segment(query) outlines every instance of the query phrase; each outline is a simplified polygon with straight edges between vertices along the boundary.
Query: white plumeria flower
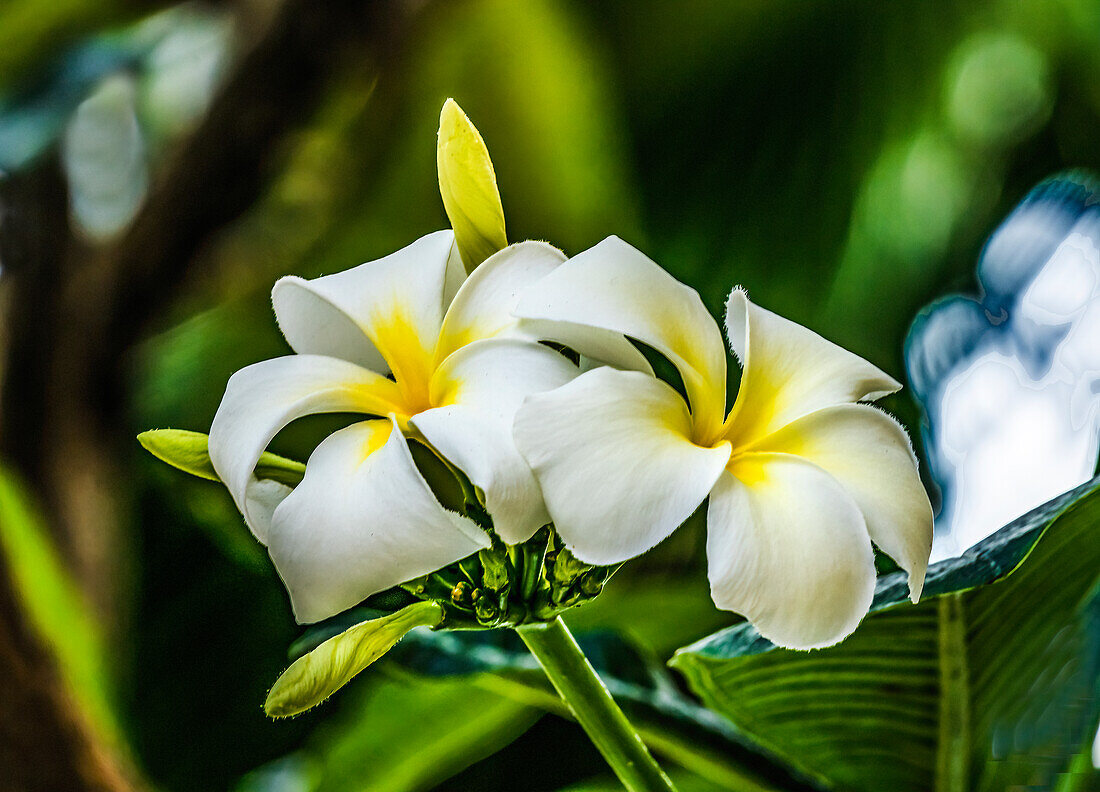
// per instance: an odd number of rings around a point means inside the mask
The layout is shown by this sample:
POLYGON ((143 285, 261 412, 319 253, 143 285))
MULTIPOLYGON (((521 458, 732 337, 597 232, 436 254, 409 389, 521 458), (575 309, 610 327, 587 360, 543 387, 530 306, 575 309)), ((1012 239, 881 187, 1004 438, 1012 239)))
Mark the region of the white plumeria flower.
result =
MULTIPOLYGON (((385 258, 312 281, 287 276, 276 283, 272 297, 277 320, 295 355, 259 362, 232 375, 208 437, 210 458, 256 537, 265 544, 290 594, 296 618, 303 623, 327 618, 380 591, 451 563, 490 545, 490 537, 469 519, 443 508, 413 462, 405 437, 426 441, 481 488, 497 534, 509 544, 524 541, 549 519, 531 471, 515 449, 510 430, 515 412, 526 395, 562 385, 577 374, 578 368, 561 354, 522 334, 511 312, 523 287, 553 271, 566 257, 547 243, 526 242, 509 246, 484 261, 467 280, 449 230, 431 234, 385 258), (360 413, 374 416, 329 435, 310 456, 303 481, 294 489, 253 476, 256 461, 275 435, 296 417, 325 412, 360 413)), ((623 337, 605 334, 606 358, 629 360, 636 351, 623 337)))
POLYGON ((712 596, 717 606, 744 614, 766 638, 781 646, 806 649, 832 645, 852 632, 870 607, 875 581, 872 541, 908 571, 912 599, 919 598, 932 539, 932 513, 906 433, 891 417, 862 401, 896 391, 901 385, 872 365, 803 327, 750 303, 741 289, 730 294, 726 317, 730 346, 744 367, 736 403, 726 416, 726 355, 720 330, 695 291, 675 280, 647 257, 614 236, 556 268, 520 299, 515 314, 526 319, 568 324, 573 345, 583 352, 582 326, 620 333, 655 348, 679 370, 688 402, 669 385, 646 373, 597 368, 557 389, 528 397, 515 418, 516 442, 536 474, 558 533, 578 559, 595 564, 616 564, 646 551, 670 535, 709 495, 707 553, 712 596))

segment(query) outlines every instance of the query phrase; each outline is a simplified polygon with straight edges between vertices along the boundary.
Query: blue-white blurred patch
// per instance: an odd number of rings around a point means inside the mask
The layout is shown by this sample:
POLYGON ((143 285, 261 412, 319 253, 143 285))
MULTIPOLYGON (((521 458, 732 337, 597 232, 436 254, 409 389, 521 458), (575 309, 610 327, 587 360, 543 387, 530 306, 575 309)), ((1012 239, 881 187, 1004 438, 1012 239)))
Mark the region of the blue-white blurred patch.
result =
POLYGON ((136 113, 134 80, 128 74, 116 74, 107 78, 77 108, 70 119, 62 141, 62 164, 68 181, 70 202, 75 226, 96 242, 108 239, 124 229, 138 210, 146 192, 148 179, 144 140, 136 113))
POLYGON ((1088 479, 1095 473, 1100 437, 1100 204, 1099 184, 1084 174, 1070 173, 1046 181, 1029 194, 987 241, 977 268, 982 297, 953 296, 934 303, 919 314, 906 341, 906 363, 912 389, 925 411, 924 442, 932 473, 942 495, 932 552, 933 561, 957 555, 1017 516, 1088 479))

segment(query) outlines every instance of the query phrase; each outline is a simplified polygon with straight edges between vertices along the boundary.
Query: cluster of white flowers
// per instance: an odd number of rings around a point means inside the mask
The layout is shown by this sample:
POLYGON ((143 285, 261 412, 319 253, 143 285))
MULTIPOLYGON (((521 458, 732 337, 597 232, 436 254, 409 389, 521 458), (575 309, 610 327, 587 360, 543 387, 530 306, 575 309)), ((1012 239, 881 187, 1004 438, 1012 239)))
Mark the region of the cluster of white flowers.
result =
MULTIPOLYGON (((906 434, 891 417, 864 402, 901 387, 877 368, 806 329, 753 304, 740 289, 730 294, 726 319, 730 347, 744 368, 733 409, 726 411, 727 355, 720 330, 695 291, 678 282, 636 249, 613 236, 571 259, 545 242, 513 243, 478 263, 468 251, 487 239, 463 232, 449 203, 454 231, 438 231, 383 259, 310 281, 288 276, 274 285, 273 302, 278 324, 295 354, 254 364, 233 375, 209 433, 209 456, 256 537, 267 546, 301 622, 316 622, 354 606, 368 596, 448 565, 491 545, 490 535, 474 521, 443 506, 415 464, 407 441, 420 442, 466 476, 478 490, 500 540, 519 544, 550 522, 566 547, 582 562, 607 566, 635 557, 664 540, 709 497, 707 555, 714 602, 751 619, 761 633, 780 645, 801 648, 829 645, 850 633, 870 607, 875 578, 872 541, 909 572, 912 596, 919 597, 931 541, 931 512, 906 434), (364 419, 328 436, 309 457, 302 482, 294 488, 254 476, 260 455, 279 431, 298 417, 325 412, 360 413, 364 419), (656 377, 636 341, 667 357, 682 377, 684 395, 656 377)), ((445 203, 462 199, 444 188, 445 203)))

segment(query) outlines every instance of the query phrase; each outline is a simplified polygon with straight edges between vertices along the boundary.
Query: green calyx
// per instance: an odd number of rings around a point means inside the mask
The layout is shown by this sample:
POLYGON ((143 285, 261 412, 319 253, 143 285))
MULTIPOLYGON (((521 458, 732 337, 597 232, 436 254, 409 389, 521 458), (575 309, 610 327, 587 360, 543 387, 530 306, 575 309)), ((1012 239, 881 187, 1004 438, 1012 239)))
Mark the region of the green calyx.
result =
POLYGON ((490 629, 551 621, 564 611, 597 596, 616 568, 591 566, 575 559, 549 525, 540 529, 532 538, 520 545, 506 545, 495 538, 491 547, 442 569, 403 584, 401 588, 417 599, 438 602, 443 609, 444 617, 437 629, 490 629))
POLYGON ((543 526, 529 540, 517 545, 506 545, 495 534, 491 516, 485 508, 484 496, 463 472, 439 457, 454 477, 462 494, 461 512, 483 528, 493 538, 491 547, 434 572, 402 584, 399 588, 419 600, 436 601, 443 607, 445 616, 440 629, 489 629, 552 621, 563 611, 594 598, 618 567, 593 566, 577 560, 563 544, 551 524, 543 526))
POLYGON ((390 650, 413 627, 427 627, 434 630, 489 629, 551 623, 565 610, 595 597, 616 568, 583 565, 566 549, 548 524, 522 545, 506 545, 494 536, 493 546, 434 572, 370 597, 359 606, 327 620, 311 625, 288 651, 294 661, 272 688, 264 709, 272 717, 288 717, 317 705, 390 650))

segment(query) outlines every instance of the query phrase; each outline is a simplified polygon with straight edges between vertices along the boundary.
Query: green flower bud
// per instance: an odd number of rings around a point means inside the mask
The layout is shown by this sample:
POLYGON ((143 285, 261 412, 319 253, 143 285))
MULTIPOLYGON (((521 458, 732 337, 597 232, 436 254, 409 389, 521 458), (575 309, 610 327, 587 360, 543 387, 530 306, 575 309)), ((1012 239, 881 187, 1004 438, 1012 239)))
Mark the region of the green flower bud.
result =
MULTIPOLYGON (((176 468, 195 476, 215 481, 220 480, 211 463, 208 450, 208 435, 204 433, 172 429, 142 431, 137 437, 139 443, 155 457, 176 468)), ((255 468, 255 476, 259 479, 272 480, 292 487, 301 482, 305 472, 305 464, 266 451, 261 456, 255 468)))
POLYGON ((301 713, 322 702, 361 671, 390 650, 404 635, 417 626, 438 626, 443 618, 443 610, 437 602, 417 602, 395 613, 359 624, 325 641, 312 651, 295 661, 277 680, 269 693, 264 706, 265 712, 272 718, 287 717, 301 713))
POLYGON ((506 556, 501 548, 494 547, 478 552, 482 567, 482 580, 485 588, 492 591, 502 591, 509 586, 510 580, 506 556))
POLYGON ((571 584, 594 567, 578 560, 568 549, 563 547, 555 556, 553 565, 552 574, 553 579, 565 585, 571 584))
POLYGON ((504 216, 495 174, 487 148, 480 134, 454 100, 448 98, 441 112, 438 140, 437 159, 439 186, 445 209, 455 234, 455 239, 465 270, 470 273, 489 256, 507 246, 504 216))
POLYGON ((458 581, 452 589, 450 596, 452 603, 465 608, 471 606, 473 599, 470 585, 465 581, 458 581))

